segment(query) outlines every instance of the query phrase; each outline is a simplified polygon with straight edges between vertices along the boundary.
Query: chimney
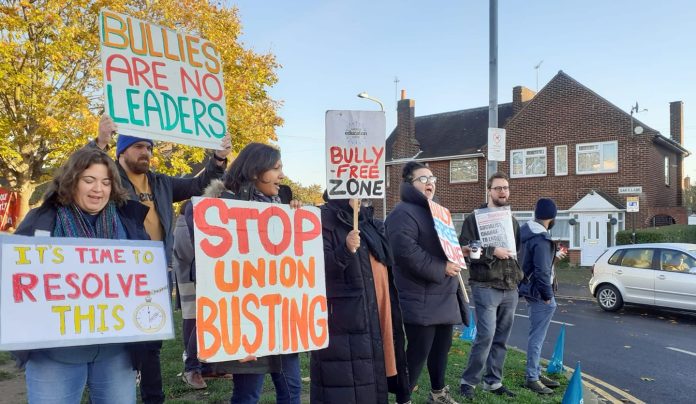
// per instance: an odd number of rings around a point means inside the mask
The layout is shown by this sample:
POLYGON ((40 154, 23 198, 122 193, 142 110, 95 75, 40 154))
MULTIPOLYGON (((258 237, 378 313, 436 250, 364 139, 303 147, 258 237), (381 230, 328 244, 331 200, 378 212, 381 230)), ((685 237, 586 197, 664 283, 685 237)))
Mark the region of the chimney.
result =
POLYGON ((684 141, 683 128, 683 101, 676 101, 674 102, 670 102, 670 138, 675 141, 682 145, 684 141))
POLYGON ((513 114, 517 114, 524 106, 527 102, 531 100, 536 94, 534 91, 523 86, 517 86, 513 88, 513 114))
POLYGON ((401 91, 401 99, 397 104, 397 139, 393 147, 392 155, 394 159, 405 158, 411 158, 419 152, 420 146, 416 139, 415 128, 415 100, 406 98, 406 92, 403 88, 401 91))

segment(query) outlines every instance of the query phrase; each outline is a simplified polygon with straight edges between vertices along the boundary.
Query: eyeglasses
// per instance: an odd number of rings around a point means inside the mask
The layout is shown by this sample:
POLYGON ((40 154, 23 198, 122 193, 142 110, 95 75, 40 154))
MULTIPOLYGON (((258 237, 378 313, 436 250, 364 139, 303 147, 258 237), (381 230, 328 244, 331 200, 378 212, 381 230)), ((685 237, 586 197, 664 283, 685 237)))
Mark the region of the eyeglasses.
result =
POLYGON ((437 180, 437 177, 435 176, 421 176, 412 180, 412 182, 418 181, 424 184, 428 183, 435 184, 437 180))
POLYGON ((508 186, 495 186, 497 187, 492 187, 489 189, 496 191, 496 192, 509 191, 510 189, 510 187, 508 186))

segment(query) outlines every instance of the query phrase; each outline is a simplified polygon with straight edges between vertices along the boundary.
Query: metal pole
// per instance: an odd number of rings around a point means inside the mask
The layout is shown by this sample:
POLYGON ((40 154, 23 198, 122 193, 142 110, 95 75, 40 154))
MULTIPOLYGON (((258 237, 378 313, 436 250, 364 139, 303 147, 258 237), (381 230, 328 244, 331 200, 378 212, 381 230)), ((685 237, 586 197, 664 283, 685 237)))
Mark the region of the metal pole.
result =
POLYGON ((632 244, 636 244, 636 238, 635 225, 637 212, 634 212, 632 222, 633 222, 632 229, 632 244))
MULTIPOLYGON (((489 122, 488 127, 493 128, 498 128, 498 100, 497 96, 498 88, 498 47, 497 24, 498 4, 497 0, 489 0, 489 122)), ((487 180, 489 176, 498 171, 498 166, 497 161, 487 161, 487 180)))

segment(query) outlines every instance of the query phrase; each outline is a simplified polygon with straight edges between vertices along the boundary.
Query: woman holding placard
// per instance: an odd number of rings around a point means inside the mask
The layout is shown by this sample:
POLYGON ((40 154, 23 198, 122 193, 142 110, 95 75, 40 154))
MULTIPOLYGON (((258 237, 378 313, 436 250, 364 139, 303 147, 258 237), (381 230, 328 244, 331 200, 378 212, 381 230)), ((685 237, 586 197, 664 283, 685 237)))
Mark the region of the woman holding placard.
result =
MULTIPOLYGON (((64 237, 149 240, 143 224, 148 209, 140 203, 128 200, 127 192, 122 186, 116 165, 106 154, 97 149, 83 148, 72 155, 53 180, 40 207, 30 211, 16 231, 17 235, 64 237)), ((28 403, 80 403, 85 385, 89 387, 91 403, 136 403, 135 374, 130 354, 125 344, 115 343, 23 351, 15 353, 21 363, 25 362, 28 403)))
POLYGON ((373 209, 369 207, 359 207, 358 230, 353 229, 354 205, 358 200, 329 200, 325 192, 326 205, 321 207, 324 248, 327 301, 329 313, 329 347, 311 353, 311 386, 310 401, 316 403, 388 403, 388 392, 396 392, 396 403, 406 403, 410 401, 409 377, 406 364, 405 341, 401 311, 392 273, 393 260, 382 222, 373 218, 373 209))
POLYGON ((449 387, 444 384, 448 353, 451 346, 454 325, 463 323, 457 296, 460 267, 448 261, 442 249, 434 224, 428 201, 434 197, 437 179, 428 167, 418 162, 409 162, 404 166, 402 174, 403 180, 400 189, 401 201, 388 216, 385 223, 395 262, 394 275, 401 305, 408 344, 407 357, 411 388, 415 387, 426 360, 432 388, 427 402, 456 403, 450 396, 449 387))
MULTIPOLYGON (((206 189, 203 196, 208 197, 233 199, 271 203, 289 203, 292 208, 299 208, 302 204, 297 200, 285 201, 281 199, 281 180, 285 177, 283 173, 280 150, 268 145, 257 143, 250 143, 242 149, 224 175, 222 181, 214 180, 206 189)), ((218 371, 233 373, 233 391, 231 404, 243 404, 257 403, 261 395, 265 374, 270 372, 275 386, 277 404, 299 404, 301 396, 301 383, 299 353, 254 358, 250 357, 240 361, 225 362, 218 365, 218 371)), ((193 206, 186 209, 186 220, 193 238, 193 206)))

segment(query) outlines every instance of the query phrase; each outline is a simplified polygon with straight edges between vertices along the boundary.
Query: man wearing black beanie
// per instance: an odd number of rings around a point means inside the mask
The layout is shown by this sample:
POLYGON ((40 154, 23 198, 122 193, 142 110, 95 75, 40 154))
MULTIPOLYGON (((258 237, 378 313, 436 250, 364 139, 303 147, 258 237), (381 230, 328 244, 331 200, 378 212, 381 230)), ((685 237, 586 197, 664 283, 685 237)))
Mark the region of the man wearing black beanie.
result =
POLYGON ((545 395, 554 393, 551 389, 560 386, 558 382, 541 374, 540 361, 541 348, 556 307, 554 296, 555 284, 553 266, 556 250, 556 246, 550 235, 549 231, 553 226, 557 212, 557 208, 553 200, 541 197, 536 204, 534 218, 521 226, 520 231, 520 236, 522 243, 519 260, 525 276, 519 285, 519 293, 527 302, 530 325, 527 352, 526 377, 525 387, 539 394, 545 395))

